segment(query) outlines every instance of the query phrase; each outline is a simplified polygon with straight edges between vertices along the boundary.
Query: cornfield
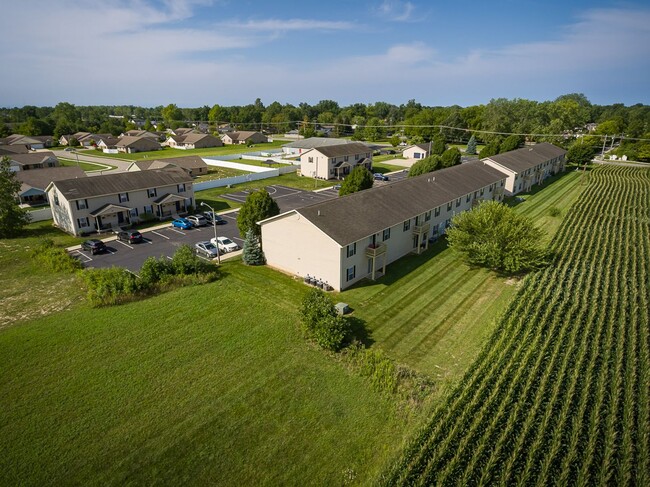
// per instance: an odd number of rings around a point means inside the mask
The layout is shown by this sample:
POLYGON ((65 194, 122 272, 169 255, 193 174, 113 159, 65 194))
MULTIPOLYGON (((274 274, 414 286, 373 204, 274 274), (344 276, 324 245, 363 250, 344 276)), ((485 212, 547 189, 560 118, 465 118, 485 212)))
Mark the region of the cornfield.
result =
POLYGON ((650 170, 627 167, 604 167, 591 170, 587 188, 567 215, 551 246, 558 258, 546 270, 529 275, 486 346, 454 392, 434 412, 430 419, 383 480, 388 485, 650 485, 650 418, 648 393, 650 389, 649 305, 650 283, 650 170))

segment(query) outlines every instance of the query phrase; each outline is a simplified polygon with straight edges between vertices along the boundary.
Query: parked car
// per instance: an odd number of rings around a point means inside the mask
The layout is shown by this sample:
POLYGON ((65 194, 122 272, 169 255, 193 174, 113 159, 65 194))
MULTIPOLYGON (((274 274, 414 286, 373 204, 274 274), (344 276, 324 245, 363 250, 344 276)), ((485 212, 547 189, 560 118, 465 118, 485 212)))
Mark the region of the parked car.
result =
POLYGON ((83 242, 81 245, 82 250, 89 251, 93 255, 102 252, 106 250, 106 246, 104 242, 100 240, 96 239, 91 239, 83 242))
POLYGON ((184 229, 186 230, 192 228, 192 224, 191 223, 188 219, 184 218, 180 218, 172 221, 172 226, 178 228, 184 229))
POLYGON ((227 222, 226 220, 221 217, 217 214, 212 212, 213 211, 205 211, 203 214, 208 223, 212 224, 214 222, 218 225, 226 224, 227 222))
POLYGON ((218 249, 223 253, 235 251, 239 249, 238 245, 227 237, 217 237, 216 239, 212 237, 211 242, 217 245, 218 249))
POLYGON ((141 233, 136 230, 122 230, 117 233, 117 239, 121 241, 132 243, 138 243, 142 241, 143 237, 141 233))
POLYGON ((342 184, 337 184, 333 186, 333 189, 338 191, 339 189, 340 191, 341 185, 342 184))
POLYGON ((193 215, 186 218, 193 226, 197 227, 206 226, 208 222, 206 218, 202 215, 193 215))
POLYGON ((73 148, 69 147, 66 147, 64 150, 64 151, 69 152, 73 151, 73 148))
POLYGON ((214 258, 219 255, 219 251, 217 247, 213 243, 209 241, 205 241, 203 242, 199 242, 195 244, 195 252, 208 258, 214 258))
POLYGON ((373 176, 374 180, 383 181, 389 181, 389 177, 383 174, 379 173, 374 173, 373 176))

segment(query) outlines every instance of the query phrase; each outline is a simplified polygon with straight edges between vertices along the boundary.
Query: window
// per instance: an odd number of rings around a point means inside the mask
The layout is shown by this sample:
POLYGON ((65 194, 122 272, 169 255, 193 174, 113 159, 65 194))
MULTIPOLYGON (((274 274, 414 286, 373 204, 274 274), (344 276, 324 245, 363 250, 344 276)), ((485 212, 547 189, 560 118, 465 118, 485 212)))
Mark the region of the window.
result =
POLYGON ((344 160, 346 163, 349 159, 349 156, 345 155, 347 156, 344 156, 344 160))
POLYGON ((143 209, 143 213, 146 214, 153 214, 153 205, 145 205, 143 209))
POLYGON ((429 211, 425 213, 425 222, 430 221, 431 219, 431 211, 429 211))
POLYGON ((421 154, 417 152, 415 154, 414 152, 414 157, 415 159, 419 159, 421 156, 421 154))
POLYGON ((81 228, 85 228, 90 226, 89 223, 89 221, 87 217, 85 217, 77 219, 78 227, 81 228))
POLYGON ((137 217, 138 215, 138 209, 136 208, 132 208, 130 211, 130 216, 133 217, 137 217))
POLYGON ((56 206, 59 206, 59 202, 58 195, 55 191, 54 196, 54 202, 56 206))
POLYGON ((447 205, 447 211, 451 211, 452 209, 452 207, 453 203, 451 202, 450 201, 447 205))
POLYGON ((88 205, 87 200, 76 200, 76 205, 78 210, 88 209, 88 205))
POLYGON ((404 220, 403 227, 403 231, 408 231, 410 228, 410 224, 411 220, 409 219, 405 221, 404 220))
POLYGON ((371 274, 372 272, 372 259, 369 258, 368 261, 367 270, 367 274, 371 274))
POLYGON ((185 184, 183 183, 177 185, 177 191, 180 193, 185 192, 185 184))
POLYGON ((349 281, 355 279, 356 273, 356 266, 353 266, 347 269, 347 279, 345 280, 349 281))
POLYGON ((356 241, 355 243, 348 245, 346 249, 348 258, 354 256, 356 253, 356 241))
POLYGON ((467 194, 466 198, 466 202, 470 202, 471 198, 471 195, 469 194, 467 194))
POLYGON ((439 207, 438 206, 435 210, 435 214, 434 212, 435 217, 438 217, 440 214, 441 208, 439 207))
POLYGON ((148 189, 148 197, 151 198, 156 197, 157 195, 157 189, 155 188, 150 188, 152 189, 148 189))
POLYGON ((384 230, 383 229, 382 241, 386 241, 386 240, 390 239, 390 237, 391 229, 389 228, 384 230))
POLYGON ((129 201, 128 193, 120 193, 119 196, 119 201, 120 203, 124 203, 129 201))
POLYGON ((458 198, 456 201, 456 207, 459 207, 461 203, 461 198, 458 198))
POLYGON ((308 157, 308 163, 312 163, 314 162, 313 157, 308 157))
POLYGON ((481 196, 485 195, 484 194, 484 188, 481 188, 480 193, 481 196))
POLYGON ((359 158, 359 154, 355 154, 355 160, 356 162, 359 158))

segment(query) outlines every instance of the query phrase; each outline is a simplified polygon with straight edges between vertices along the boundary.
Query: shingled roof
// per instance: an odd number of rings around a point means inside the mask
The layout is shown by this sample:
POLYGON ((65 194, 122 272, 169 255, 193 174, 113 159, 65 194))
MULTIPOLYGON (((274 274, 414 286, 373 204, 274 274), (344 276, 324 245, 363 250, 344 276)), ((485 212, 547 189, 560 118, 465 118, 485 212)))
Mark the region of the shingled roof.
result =
POLYGON ((461 197, 497 182, 506 179, 506 175, 501 172, 478 161, 474 161, 370 189, 301 208, 294 211, 303 216, 340 245, 344 246, 376 233, 461 197))
POLYGON ((550 143, 545 142, 500 154, 486 158, 500 165, 517 173, 520 173, 547 161, 566 154, 567 151, 550 143))
POLYGON ((324 146, 328 146, 344 144, 348 142, 346 139, 333 138, 321 137, 311 137, 305 139, 293 141, 282 146, 283 147, 293 148, 298 149, 306 149, 319 148, 324 146))
POLYGON ((87 178, 86 174, 79 166, 64 167, 56 167, 30 170, 28 171, 18 171, 16 174, 17 179, 22 183, 21 188, 21 193, 30 188, 35 188, 43 190, 53 181, 76 178, 87 178))
POLYGON ((52 183, 67 200, 72 200, 127 192, 191 182, 192 178, 184 171, 180 169, 155 169, 143 171, 116 173, 77 179, 70 179, 58 181, 52 183))
MULTIPOLYGON (((350 142, 348 143, 326 146, 322 146, 311 150, 316 150, 327 157, 337 157, 371 152, 371 149, 367 145, 360 142, 350 142)), ((302 154, 306 154, 308 151, 302 154)))

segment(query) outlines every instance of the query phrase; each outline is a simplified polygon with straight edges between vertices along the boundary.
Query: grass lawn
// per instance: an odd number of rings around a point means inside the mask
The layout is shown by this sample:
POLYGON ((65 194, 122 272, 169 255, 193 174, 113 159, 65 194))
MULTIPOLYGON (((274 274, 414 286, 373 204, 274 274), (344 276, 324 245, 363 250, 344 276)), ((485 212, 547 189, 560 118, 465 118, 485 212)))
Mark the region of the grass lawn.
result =
POLYGON ((396 151, 396 153, 394 154, 387 154, 375 156, 373 156, 373 165, 378 162, 388 161, 390 160, 402 158, 402 156, 401 152, 396 151))
POLYGON ((221 167, 213 166, 208 166, 208 173, 204 175, 197 177, 194 182, 208 181, 210 180, 219 179, 236 176, 240 175, 249 174, 249 172, 241 170, 230 168, 221 167))
POLYGON ((336 184, 336 181, 325 181, 299 176, 295 173, 289 173, 280 176, 257 181, 248 182, 235 185, 231 188, 223 187, 204 190, 195 193, 195 198, 198 205, 202 201, 204 201, 215 209, 215 211, 221 211, 241 207, 240 203, 222 198, 221 195, 235 191, 245 190, 260 189, 275 184, 307 190, 312 190, 320 188, 330 187, 336 184))
POLYGON ((279 148, 287 142, 278 139, 268 143, 255 144, 252 148, 245 145, 227 145, 220 147, 187 150, 165 147, 161 150, 156 151, 132 153, 106 154, 101 151, 89 150, 91 151, 79 152, 88 155, 100 157, 121 159, 126 160, 161 159, 173 157, 194 156, 214 156, 230 154, 234 154, 257 151, 264 151, 270 149, 279 148))
MULTIPOLYGON (((467 148, 467 144, 448 144, 448 148, 455 147, 457 147, 464 154, 467 148)), ((477 144, 476 149, 477 155, 480 151, 480 150, 484 148, 484 144, 477 144)))
MULTIPOLYGON (((419 418, 398 411, 398 404, 374 391, 368 381, 348 370, 344 365, 304 342, 297 328, 297 309, 304 286, 277 272, 230 262, 223 265, 224 279, 208 285, 186 288, 136 303, 95 310, 78 300, 80 292, 74 285, 70 289, 71 308, 0 330, 0 485, 130 485, 146 484, 189 485, 341 485, 350 480, 368 485, 400 449, 419 418)), ((43 275, 24 266, 25 277, 32 274, 31 302, 43 292, 34 291, 43 275)))
POLYGON ((77 161, 72 159, 58 158, 59 162, 61 166, 78 166, 84 171, 88 172, 88 171, 111 170, 116 169, 117 166, 106 164, 93 163, 84 161, 77 161))
POLYGON ((376 163, 373 159, 373 172, 376 173, 383 173, 381 174, 407 169, 406 167, 382 163, 376 163))
MULTIPOLYGON (((356 310, 354 315, 365 321, 374 342, 397 360, 439 379, 443 386, 448 386, 463 375, 492 331, 497 318, 505 309, 519 287, 516 280, 504 278, 484 269, 471 269, 441 241, 419 256, 408 256, 388 266, 386 276, 373 283, 368 281, 341 293, 340 300, 348 303, 356 310)), ((547 231, 549 240, 557 230, 563 216, 582 190, 581 173, 568 172, 525 196, 526 200, 516 206, 516 210, 533 218, 536 223, 547 231), (560 209, 561 215, 553 217, 549 212, 552 207, 560 209)))

